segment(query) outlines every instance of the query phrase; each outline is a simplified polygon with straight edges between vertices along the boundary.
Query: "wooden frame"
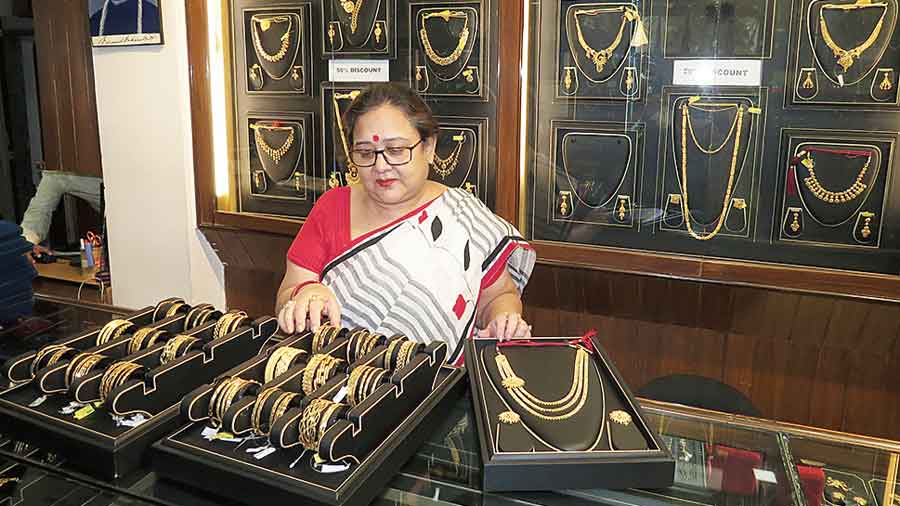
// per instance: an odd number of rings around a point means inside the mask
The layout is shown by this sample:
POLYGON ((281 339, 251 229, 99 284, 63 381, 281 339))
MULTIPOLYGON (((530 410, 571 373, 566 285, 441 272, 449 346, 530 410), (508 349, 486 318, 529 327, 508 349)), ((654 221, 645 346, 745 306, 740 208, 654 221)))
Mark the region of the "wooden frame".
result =
MULTIPOLYGON (((831 269, 718 259, 614 248, 535 241, 540 263, 672 278, 882 300, 900 301, 900 276, 854 272, 831 269)), ((207 18, 207 0, 186 0, 195 181, 196 186, 197 226, 202 229, 222 229, 270 233, 290 237, 299 230, 302 220, 224 211, 217 208, 214 177, 209 56, 207 18)), ((498 94, 498 130, 517 140, 520 134, 521 66, 524 57, 522 36, 525 26, 524 2, 510 2, 500 19, 499 66, 499 88, 504 91, 498 94)), ((518 141, 499 149, 496 183, 496 213, 514 223, 518 222, 521 182, 519 173, 520 155, 518 141)))

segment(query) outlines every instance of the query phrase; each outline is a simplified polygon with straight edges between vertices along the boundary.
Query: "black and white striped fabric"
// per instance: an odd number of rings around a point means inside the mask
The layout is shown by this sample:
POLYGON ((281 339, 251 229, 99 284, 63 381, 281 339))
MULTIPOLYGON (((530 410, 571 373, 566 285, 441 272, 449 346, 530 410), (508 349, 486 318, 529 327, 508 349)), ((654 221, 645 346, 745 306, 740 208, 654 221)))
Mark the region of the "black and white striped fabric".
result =
POLYGON ((361 326, 389 336, 398 332, 425 344, 438 340, 446 342, 451 352, 448 361, 457 364, 461 358, 464 340, 475 332, 476 309, 481 290, 491 284, 506 268, 521 293, 529 279, 536 259, 535 253, 514 227, 494 214, 475 197, 462 189, 449 189, 416 215, 388 226, 331 261, 322 272, 321 280, 334 291, 342 308, 342 326, 349 328, 361 326))

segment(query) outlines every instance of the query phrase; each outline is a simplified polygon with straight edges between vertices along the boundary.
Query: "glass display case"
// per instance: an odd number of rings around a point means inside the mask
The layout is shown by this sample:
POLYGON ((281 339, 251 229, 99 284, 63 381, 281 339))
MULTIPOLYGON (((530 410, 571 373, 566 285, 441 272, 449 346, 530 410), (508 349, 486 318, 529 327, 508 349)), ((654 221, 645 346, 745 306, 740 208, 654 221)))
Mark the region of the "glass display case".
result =
POLYGON ((898 126, 896 82, 897 6, 896 0, 716 0, 544 0, 530 3, 528 44, 525 50, 526 134, 524 221, 530 239, 564 245, 592 246, 884 274, 899 273, 897 223, 900 206, 892 175, 898 126))

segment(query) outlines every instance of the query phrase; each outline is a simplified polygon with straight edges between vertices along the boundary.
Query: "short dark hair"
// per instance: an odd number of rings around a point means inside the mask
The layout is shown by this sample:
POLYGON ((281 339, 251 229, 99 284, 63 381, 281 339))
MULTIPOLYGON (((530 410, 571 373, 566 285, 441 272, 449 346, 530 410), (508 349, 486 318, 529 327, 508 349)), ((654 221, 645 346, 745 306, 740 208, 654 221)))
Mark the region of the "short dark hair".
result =
POLYGON ((344 114, 344 124, 347 129, 346 133, 351 143, 353 142, 353 133, 358 119, 364 114, 384 105, 391 105, 402 110, 407 118, 423 139, 435 137, 439 131, 439 127, 431 109, 414 90, 403 84, 387 82, 373 84, 364 89, 352 102, 344 114))

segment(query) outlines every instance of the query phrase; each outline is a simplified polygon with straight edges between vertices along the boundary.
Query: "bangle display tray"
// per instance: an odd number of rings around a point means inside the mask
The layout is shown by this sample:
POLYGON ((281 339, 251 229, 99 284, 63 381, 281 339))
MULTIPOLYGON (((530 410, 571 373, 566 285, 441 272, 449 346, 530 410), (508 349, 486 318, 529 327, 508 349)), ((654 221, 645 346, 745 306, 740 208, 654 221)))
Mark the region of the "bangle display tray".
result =
POLYGON ((664 488, 672 485, 674 478, 674 462, 659 437, 645 422, 640 407, 594 335, 589 335, 580 339, 546 338, 499 343, 492 339, 474 339, 466 342, 466 363, 469 372, 483 467, 483 487, 485 491, 536 491, 596 488, 664 488))

